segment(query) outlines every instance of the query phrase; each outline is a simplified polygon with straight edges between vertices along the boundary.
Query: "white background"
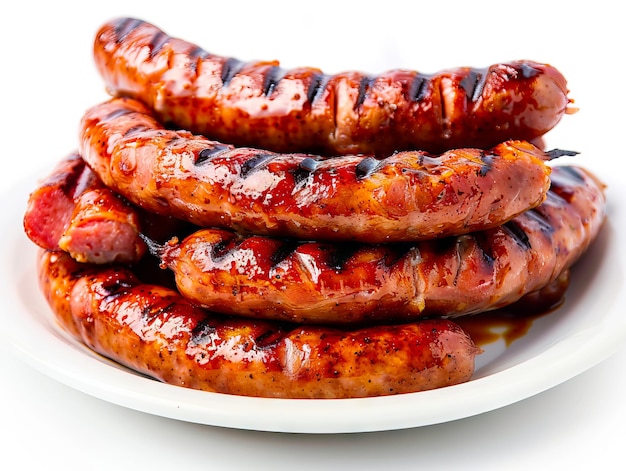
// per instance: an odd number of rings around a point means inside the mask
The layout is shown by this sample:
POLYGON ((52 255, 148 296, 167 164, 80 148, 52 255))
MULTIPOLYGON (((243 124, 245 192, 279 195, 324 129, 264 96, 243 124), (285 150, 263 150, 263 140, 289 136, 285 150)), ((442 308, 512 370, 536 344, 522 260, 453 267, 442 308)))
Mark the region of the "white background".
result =
MULTIPOLYGON (((317 66, 329 73, 352 69, 374 72, 400 67, 430 72, 462 65, 486 66, 496 62, 526 58, 553 64, 563 72, 580 113, 566 117, 548 137, 548 146, 580 150, 584 159, 603 159, 610 182, 623 182, 625 105, 624 26, 616 2, 478 1, 414 2, 388 0, 373 2, 306 1, 264 2, 240 1, 175 1, 17 2, 0 17, 1 152, 7 169, 0 173, 0 190, 8 191, 25 176, 47 170, 76 146, 78 119, 87 108, 107 97, 91 60, 91 45, 97 27, 115 16, 137 16, 156 24, 171 34, 197 43, 212 52, 244 59, 278 59, 286 66, 317 66)), ((409 430, 349 435, 299 435, 232 430, 180 422, 123 408, 78 392, 47 377, 23 363, 4 341, 0 341, 0 430, 0 469, 32 469, 36 466, 71 469, 171 469, 175 467, 221 469, 381 469, 567 469, 591 466, 595 469, 619 469, 626 437, 626 353, 623 349, 598 366, 546 392, 507 407, 467 419, 409 430)))

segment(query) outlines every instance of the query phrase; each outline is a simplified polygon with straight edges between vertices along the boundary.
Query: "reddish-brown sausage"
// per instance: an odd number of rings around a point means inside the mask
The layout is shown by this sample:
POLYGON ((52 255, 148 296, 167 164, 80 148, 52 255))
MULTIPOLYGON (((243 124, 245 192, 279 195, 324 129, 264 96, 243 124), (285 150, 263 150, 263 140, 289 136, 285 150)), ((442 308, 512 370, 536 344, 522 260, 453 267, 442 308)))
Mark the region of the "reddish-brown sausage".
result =
POLYGON ((143 240, 139 237, 140 223, 137 213, 129 204, 106 187, 89 168, 77 153, 72 153, 58 163, 29 196, 27 207, 23 220, 24 229, 27 235, 34 243, 43 248, 53 250, 60 249, 70 253, 72 257, 81 262, 100 263, 120 262, 131 263, 140 259, 146 248, 143 240))
POLYGON ((315 68, 282 69, 277 61, 245 62, 212 54, 194 44, 171 37, 155 26, 135 18, 121 18, 105 23, 97 33, 94 45, 95 62, 110 94, 136 97, 154 109, 162 122, 235 145, 257 147, 280 152, 308 152, 329 155, 363 153, 384 156, 398 150, 417 149, 438 153, 452 148, 467 147, 488 148, 508 139, 531 140, 544 134, 558 123, 570 103, 565 77, 552 66, 531 61, 518 61, 481 68, 465 67, 428 74, 407 70, 394 70, 375 76, 353 71, 330 76, 315 68))
POLYGON ((450 238, 407 244, 360 245, 355 243, 337 244, 274 239, 257 236, 243 237, 224 230, 201 229, 179 243, 175 240, 166 245, 154 248, 165 265, 174 271, 178 288, 182 295, 198 305, 228 314, 311 323, 344 323, 370 321, 405 321, 422 316, 460 316, 497 308, 513 303, 524 295, 540 289, 553 281, 576 261, 598 234, 605 216, 603 186, 587 171, 574 167, 561 166, 553 168, 551 189, 544 203, 497 228, 450 238))
POLYGON ((322 160, 306 154, 279 154, 251 148, 236 148, 182 131, 165 130, 153 117, 145 105, 130 98, 115 98, 88 109, 81 122, 80 147, 82 156, 107 186, 147 210, 184 219, 199 226, 219 226, 245 232, 320 240, 360 240, 368 243, 426 239, 469 232, 498 225, 542 202, 548 189, 550 168, 544 162, 551 156, 524 141, 512 141, 500 144, 491 150, 459 149, 435 156, 416 151, 398 152, 383 159, 361 156, 345 156, 322 160))
POLYGON ((39 281, 44 294, 61 325, 79 340, 95 351, 137 371, 173 385, 238 395, 291 398, 341 398, 389 395, 433 389, 468 381, 473 374, 475 357, 479 350, 468 336, 455 324, 446 320, 429 320, 411 324, 346 330, 324 327, 300 326, 242 319, 230 319, 211 314, 187 302, 176 292, 161 286, 143 284, 127 269, 119 267, 96 267, 78 263, 62 252, 41 252, 39 260, 39 281))

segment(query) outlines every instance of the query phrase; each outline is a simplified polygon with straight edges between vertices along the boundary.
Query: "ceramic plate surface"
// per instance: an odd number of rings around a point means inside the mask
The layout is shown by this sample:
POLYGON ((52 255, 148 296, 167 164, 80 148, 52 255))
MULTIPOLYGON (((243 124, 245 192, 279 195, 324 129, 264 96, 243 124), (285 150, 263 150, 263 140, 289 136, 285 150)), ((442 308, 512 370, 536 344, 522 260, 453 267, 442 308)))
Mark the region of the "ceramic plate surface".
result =
POLYGON ((388 397, 339 400, 293 400, 240 397, 196 391, 163 384, 130 371, 91 352, 59 329, 37 286, 35 266, 36 249, 23 233, 21 222, 28 193, 35 187, 37 175, 3 194, 1 205, 5 219, 0 246, 4 262, 0 268, 2 308, 8 335, 19 354, 26 362, 59 381, 88 394, 116 404, 148 413, 195 423, 242 429, 302 433, 339 433, 377 431, 417 427, 460 419, 496 409, 522 400, 561 383, 583 372, 616 352, 626 339, 626 291, 625 284, 626 254, 625 245, 619 243, 619 234, 626 234, 626 223, 618 202, 626 201, 625 185, 618 173, 609 176, 598 161, 598 173, 608 184, 609 218, 598 240, 573 270, 571 284, 564 305, 554 312, 536 320, 528 332, 508 346, 501 341, 485 345, 472 380, 464 384, 432 391, 388 397))

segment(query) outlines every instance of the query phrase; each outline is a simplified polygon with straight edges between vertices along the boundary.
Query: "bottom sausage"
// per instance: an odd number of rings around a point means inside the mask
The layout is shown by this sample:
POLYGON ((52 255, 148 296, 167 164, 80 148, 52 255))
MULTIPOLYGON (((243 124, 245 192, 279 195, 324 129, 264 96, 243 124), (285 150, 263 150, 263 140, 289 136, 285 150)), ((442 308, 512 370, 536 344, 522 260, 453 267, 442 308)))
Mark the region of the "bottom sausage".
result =
POLYGON ((164 382, 190 388, 237 395, 284 398, 343 398, 377 396, 423 391, 466 382, 473 374, 475 356, 481 351, 457 324, 443 319, 424 320, 408 324, 349 329, 302 325, 220 316, 194 306, 182 298, 176 291, 163 286, 142 283, 127 267, 79 264, 65 253, 42 250, 38 259, 39 281, 41 289, 61 325, 91 349, 132 369, 164 382))

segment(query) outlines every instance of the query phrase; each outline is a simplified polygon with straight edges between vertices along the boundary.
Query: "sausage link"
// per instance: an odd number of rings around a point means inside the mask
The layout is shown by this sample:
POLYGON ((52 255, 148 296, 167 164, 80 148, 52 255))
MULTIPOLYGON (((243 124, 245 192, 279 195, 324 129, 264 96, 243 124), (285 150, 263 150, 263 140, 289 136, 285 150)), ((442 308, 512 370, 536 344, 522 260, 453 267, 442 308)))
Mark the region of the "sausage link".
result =
POLYGON ((103 264, 112 263, 138 263, 146 252, 145 237, 162 242, 173 236, 191 232, 195 227, 183 221, 150 213, 134 205, 105 186, 77 152, 73 152, 60 161, 30 194, 23 220, 25 233, 36 245, 47 250, 63 250, 79 262, 103 264))
POLYGON ((79 154, 74 152, 70 154, 56 165, 49 175, 44 178, 29 197, 23 221, 25 233, 34 243, 43 248, 51 250, 64 250, 77 260, 82 262, 99 263, 122 262, 129 263, 135 262, 142 257, 146 250, 145 244, 140 237, 140 220, 135 210, 125 201, 104 185, 85 163, 79 154))
POLYGON ((358 240, 371 243, 426 239, 469 232, 499 225, 544 200, 549 184, 550 167, 544 162, 551 157, 525 141, 512 141, 500 144, 491 150, 459 149, 436 156, 416 151, 399 152, 382 159, 357 155, 323 159, 307 154, 279 154, 251 148, 237 148, 182 131, 165 130, 142 103, 128 98, 115 98, 90 108, 83 117, 80 128, 80 150, 84 158, 106 185, 136 204, 156 213, 180 218, 200 226, 217 226, 250 233, 321 240, 358 240))
POLYGON ((554 281, 577 260, 595 238, 605 217, 603 186, 587 171, 574 167, 556 166, 552 174, 552 186, 544 203, 497 228, 446 239, 403 244, 360 245, 353 243, 337 244, 274 239, 257 236, 243 237, 223 230, 201 229, 180 242, 173 240, 162 246, 152 245, 152 249, 174 273, 179 292, 194 303, 212 310, 229 314, 310 323, 336 323, 405 321, 425 316, 441 315, 453 317, 499 308, 514 302, 524 295, 540 289, 554 281))
POLYGON ((144 285, 127 268, 110 266, 97 267, 78 263, 62 252, 42 251, 38 260, 40 286, 60 325, 91 349, 132 369, 164 382, 184 387, 237 395, 289 398, 341 398, 389 395, 433 389, 469 381, 474 371, 474 358, 480 351, 465 332, 451 321, 436 319, 401 325, 345 330, 326 327, 302 326, 217 316, 192 305, 171 289, 157 285, 144 285))
POLYGON ((116 96, 126 95, 139 99, 154 109, 162 122, 235 145, 257 147, 280 152, 306 152, 327 155, 364 153, 384 156, 398 150, 420 149, 434 153, 461 147, 489 148, 508 139, 533 140, 553 128, 570 109, 566 79, 552 66, 531 61, 518 61, 481 68, 462 67, 430 74, 407 70, 392 70, 376 76, 353 71, 329 75, 316 68, 283 69, 277 61, 246 62, 209 53, 197 45, 170 36, 152 24, 133 18, 121 18, 105 23, 97 33, 94 43, 95 62, 109 92, 116 96))

